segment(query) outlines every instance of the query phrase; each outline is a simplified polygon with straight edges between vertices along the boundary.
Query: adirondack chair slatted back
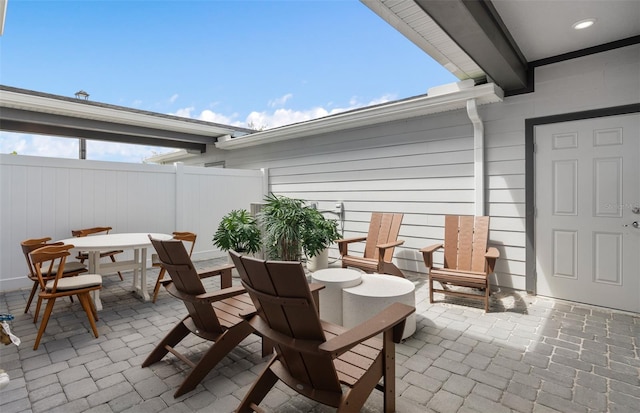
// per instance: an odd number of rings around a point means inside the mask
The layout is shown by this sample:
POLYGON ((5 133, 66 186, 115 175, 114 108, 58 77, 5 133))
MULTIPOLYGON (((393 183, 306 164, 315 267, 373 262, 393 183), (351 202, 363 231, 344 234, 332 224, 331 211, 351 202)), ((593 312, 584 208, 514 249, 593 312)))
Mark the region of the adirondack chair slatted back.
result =
POLYGON ((275 341, 275 348, 282 362, 297 381, 309 384, 313 389, 340 392, 341 386, 331 357, 317 352, 304 352, 295 346, 306 340, 318 344, 326 341, 316 306, 309 288, 302 265, 298 262, 265 261, 230 253, 238 271, 243 285, 251 297, 259 315, 268 323, 270 329, 282 334, 287 340, 275 341))
POLYGON ((454 269, 464 271, 485 272, 486 268, 486 263, 485 254, 487 250, 487 245, 489 226, 489 216, 453 216, 449 215, 445 217, 445 236, 444 243, 445 247, 444 258, 444 268, 454 269))
MULTIPOLYGON (((172 240, 162 241, 151 239, 152 243, 159 257, 163 263, 163 267, 168 271, 175 287, 179 292, 187 296, 194 297, 207 292, 199 277, 197 272, 192 263, 189 254, 182 241, 176 239, 172 240)), ((205 300, 197 300, 182 300, 187 309, 195 325, 201 330, 211 332, 222 332, 223 330, 213 308, 210 303, 205 300)))
MULTIPOLYGON (((373 212, 371 218, 364 254, 364 258, 372 258, 377 260, 379 252, 375 245, 384 244, 398 240, 399 232, 403 217, 402 213, 387 213, 373 212)), ((390 262, 393 257, 394 248, 390 248, 385 251, 384 261, 390 262)))

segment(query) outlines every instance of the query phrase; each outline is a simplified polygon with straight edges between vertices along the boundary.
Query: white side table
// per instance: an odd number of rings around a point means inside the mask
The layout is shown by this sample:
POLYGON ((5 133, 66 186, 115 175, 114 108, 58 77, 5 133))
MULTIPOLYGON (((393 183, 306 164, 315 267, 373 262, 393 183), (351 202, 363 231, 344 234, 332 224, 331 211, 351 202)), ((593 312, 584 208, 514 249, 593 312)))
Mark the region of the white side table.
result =
MULTIPOLYGON (((358 286, 343 289, 343 327, 351 328, 365 321, 381 311, 389 305, 395 302, 403 303, 415 307, 415 286, 411 281, 395 276, 380 274, 361 274, 362 282, 358 286)), ((415 312, 407 318, 402 338, 405 339, 413 334, 416 329, 416 323, 415 312)))
POLYGON ((361 279, 362 273, 356 270, 339 268, 329 268, 320 270, 312 273, 312 282, 322 283, 326 287, 321 290, 319 295, 320 307, 320 318, 338 325, 343 325, 343 301, 342 292, 343 288, 352 287, 361 283, 361 279))

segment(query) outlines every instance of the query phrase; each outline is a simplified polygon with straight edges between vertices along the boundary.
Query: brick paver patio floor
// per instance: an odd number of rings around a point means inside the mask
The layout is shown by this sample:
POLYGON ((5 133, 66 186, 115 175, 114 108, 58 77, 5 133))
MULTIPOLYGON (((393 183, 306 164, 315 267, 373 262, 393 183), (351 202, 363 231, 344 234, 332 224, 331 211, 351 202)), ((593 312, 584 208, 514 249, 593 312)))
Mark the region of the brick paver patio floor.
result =
MULTIPOLYGON (((424 275, 413 274, 407 277, 416 284, 417 332, 397 347, 397 412, 445 412, 472 413, 533 412, 640 413, 640 315, 531 296, 522 293, 500 292, 493 294, 490 313, 485 314, 479 301, 463 304, 451 301, 429 304, 424 275)), ((113 276, 105 277, 101 295, 104 307, 98 322, 100 337, 94 338, 78 302, 58 301, 38 351, 32 351, 37 329, 32 320, 35 302, 27 315, 23 313, 29 290, 0 293, 0 313, 13 313, 12 330, 23 341, 20 346, 0 346, 0 367, 9 373, 11 382, 0 393, 0 413, 32 412, 233 412, 266 361, 260 357, 259 339, 252 335, 225 358, 195 390, 177 399, 172 395, 189 367, 171 354, 149 368, 141 368, 141 363, 154 346, 187 312, 182 303, 162 291, 156 304, 141 301, 128 291, 132 274, 125 274, 125 282, 113 276)), ((329 412, 333 410, 303 398, 280 383, 268 395, 260 406, 272 412, 329 412)), ((195 359, 208 345, 203 339, 191 338, 184 341, 182 349, 195 359)), ((362 411, 382 413, 382 394, 374 390, 362 411)), ((158 272, 149 270, 150 290, 158 272)), ((212 289, 218 282, 208 280, 212 289)), ((212 265, 211 260, 197 265, 212 265)))

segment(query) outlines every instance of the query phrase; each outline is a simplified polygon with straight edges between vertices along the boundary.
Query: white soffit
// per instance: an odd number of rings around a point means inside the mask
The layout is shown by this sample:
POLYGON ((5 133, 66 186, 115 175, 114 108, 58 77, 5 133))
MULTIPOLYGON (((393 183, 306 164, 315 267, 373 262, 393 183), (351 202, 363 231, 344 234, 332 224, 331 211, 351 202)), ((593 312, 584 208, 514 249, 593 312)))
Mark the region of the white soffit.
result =
POLYGON ((486 77, 485 73, 431 18, 425 11, 413 1, 403 0, 359 0, 415 44, 453 74, 461 80, 470 79, 480 79, 486 77))
POLYGON ((73 118, 88 119, 119 124, 129 125, 212 137, 216 137, 229 134, 237 133, 236 129, 221 127, 211 123, 185 118, 172 117, 167 115, 145 113, 141 111, 130 111, 126 108, 87 104, 82 101, 65 100, 42 96, 20 93, 8 90, 0 90, 0 108, 9 108, 65 116, 73 118))
POLYGON ((466 108, 467 100, 474 99, 478 105, 492 103, 501 102, 504 95, 502 89, 493 83, 486 84, 473 87, 467 87, 469 81, 436 87, 431 89, 433 96, 426 95, 390 103, 360 109, 300 123, 267 130, 236 138, 226 136, 219 138, 215 146, 219 149, 236 149, 306 137, 311 135, 329 133, 337 131, 367 126, 448 111, 466 108))
POLYGON ((3 35, 6 17, 7 4, 7 0, 0 0, 0 36, 3 35))

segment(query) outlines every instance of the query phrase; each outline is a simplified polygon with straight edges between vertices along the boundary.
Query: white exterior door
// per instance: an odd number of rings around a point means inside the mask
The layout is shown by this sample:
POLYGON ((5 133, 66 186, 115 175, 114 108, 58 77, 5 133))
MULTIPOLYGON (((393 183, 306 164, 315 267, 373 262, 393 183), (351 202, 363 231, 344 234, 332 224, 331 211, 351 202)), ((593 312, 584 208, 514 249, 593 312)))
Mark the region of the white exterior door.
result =
POLYGON ((640 312, 640 227, 640 158, 640 114, 633 114, 537 126, 535 130, 535 172, 536 222, 535 233, 537 294, 627 311, 640 312))

